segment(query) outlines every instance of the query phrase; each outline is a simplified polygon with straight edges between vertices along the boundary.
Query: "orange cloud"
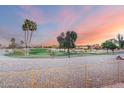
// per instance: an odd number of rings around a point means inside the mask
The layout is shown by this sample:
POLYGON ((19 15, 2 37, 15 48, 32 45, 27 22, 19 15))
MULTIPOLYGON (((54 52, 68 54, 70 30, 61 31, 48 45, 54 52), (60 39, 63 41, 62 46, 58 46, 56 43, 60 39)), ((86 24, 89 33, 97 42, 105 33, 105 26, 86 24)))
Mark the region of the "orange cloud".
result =
POLYGON ((78 39, 77 44, 88 44, 99 43, 103 42, 103 40, 109 39, 114 37, 116 37, 111 34, 112 33, 119 33, 118 30, 118 29, 123 28, 124 28, 124 11, 119 9, 115 9, 113 12, 111 9, 110 7, 110 9, 98 12, 98 14, 88 16, 87 19, 86 19, 80 23, 76 29, 79 38, 78 39))

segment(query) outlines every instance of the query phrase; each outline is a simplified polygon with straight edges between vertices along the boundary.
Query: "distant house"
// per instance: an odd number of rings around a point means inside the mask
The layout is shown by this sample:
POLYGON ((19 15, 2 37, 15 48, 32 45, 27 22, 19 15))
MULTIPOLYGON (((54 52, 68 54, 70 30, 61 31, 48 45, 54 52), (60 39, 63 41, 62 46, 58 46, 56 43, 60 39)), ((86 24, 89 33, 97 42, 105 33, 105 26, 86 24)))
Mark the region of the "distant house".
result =
POLYGON ((92 44, 92 49, 101 49, 102 47, 98 44, 94 44, 93 46, 92 44))
POLYGON ((87 50, 88 48, 88 46, 86 45, 80 45, 75 47, 77 48, 75 49, 80 49, 87 50))
POLYGON ((95 44, 93 45, 82 45, 75 47, 78 49, 88 50, 97 49, 101 49, 101 46, 99 44, 95 44))

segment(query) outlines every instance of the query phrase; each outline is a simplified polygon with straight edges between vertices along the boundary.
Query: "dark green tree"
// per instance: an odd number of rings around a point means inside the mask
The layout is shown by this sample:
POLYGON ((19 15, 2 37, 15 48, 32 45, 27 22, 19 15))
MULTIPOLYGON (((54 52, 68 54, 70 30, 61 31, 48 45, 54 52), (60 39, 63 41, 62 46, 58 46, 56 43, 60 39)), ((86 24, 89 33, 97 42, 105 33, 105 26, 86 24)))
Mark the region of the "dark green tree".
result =
POLYGON ((115 44, 112 42, 108 40, 103 43, 102 44, 102 48, 107 50, 107 54, 109 49, 110 50, 114 53, 114 51, 117 47, 116 44, 115 44))
POLYGON ((73 31, 67 31, 66 34, 62 33, 61 32, 60 36, 57 37, 57 40, 59 43, 60 48, 64 48, 65 49, 66 48, 67 49, 68 57, 70 57, 70 49, 75 48, 76 47, 75 43, 77 39, 77 33, 73 31))
POLYGON ((57 38, 58 44, 59 42, 59 47, 61 48, 65 48, 65 42, 64 44, 65 40, 65 34, 62 32, 57 38))

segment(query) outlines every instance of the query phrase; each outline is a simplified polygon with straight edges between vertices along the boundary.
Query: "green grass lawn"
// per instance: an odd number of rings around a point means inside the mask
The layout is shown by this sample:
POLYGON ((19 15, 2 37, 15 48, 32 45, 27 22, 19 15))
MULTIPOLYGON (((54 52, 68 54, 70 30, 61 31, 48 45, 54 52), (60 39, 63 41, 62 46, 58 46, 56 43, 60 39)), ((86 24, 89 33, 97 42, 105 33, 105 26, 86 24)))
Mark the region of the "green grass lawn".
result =
POLYGON ((35 49, 30 49, 29 54, 29 56, 42 56, 40 57, 50 56, 50 53, 48 49, 38 48, 33 48, 35 49))
POLYGON ((25 52, 21 50, 16 50, 13 54, 11 53, 6 55, 9 56, 14 57, 18 57, 31 58, 41 58, 50 57, 61 56, 65 56, 68 54, 64 52, 55 52, 48 50, 50 49, 40 48, 31 48, 33 49, 29 49, 29 55, 27 56, 25 56, 25 52))
MULTIPOLYGON (((16 51, 12 54, 8 54, 7 56, 17 57, 32 58, 41 58, 56 57, 63 57, 68 56, 68 53, 63 51, 52 51, 48 49, 42 48, 31 48, 33 49, 29 49, 29 55, 27 56, 25 56, 25 51, 20 49, 14 50, 16 51)), ((97 55, 110 55, 113 53, 109 52, 111 53, 102 52, 104 53, 97 52, 91 53, 93 52, 79 52, 81 53, 76 52, 72 52, 71 51, 70 56, 74 57, 75 56, 82 56, 97 55)))

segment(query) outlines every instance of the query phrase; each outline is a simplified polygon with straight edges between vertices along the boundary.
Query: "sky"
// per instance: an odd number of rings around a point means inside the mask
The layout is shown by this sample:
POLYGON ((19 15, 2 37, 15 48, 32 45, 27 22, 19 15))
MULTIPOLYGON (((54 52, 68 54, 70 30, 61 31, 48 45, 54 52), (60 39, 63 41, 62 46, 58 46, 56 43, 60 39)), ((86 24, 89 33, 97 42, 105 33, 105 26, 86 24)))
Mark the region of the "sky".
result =
POLYGON ((84 5, 81 6, 77 5, 66 5, 62 6, 58 5, 51 5, 29 6, 16 6, 12 5, 8 6, 2 6, 1 4, 0 9, 0 44, 4 45, 8 45, 10 43, 10 39, 12 38, 16 38, 16 42, 20 43, 19 42, 20 40, 24 40, 24 32, 22 29, 22 25, 25 19, 29 19, 35 21, 37 24, 37 31, 33 33, 32 41, 31 44, 34 45, 58 45, 56 38, 61 32, 73 31, 77 32, 78 36, 76 43, 78 45, 80 45, 99 44, 103 42, 108 39, 114 38, 116 37, 118 33, 123 34, 124 34, 124 6, 115 6, 109 5, 111 6, 104 5, 106 6, 84 5))

